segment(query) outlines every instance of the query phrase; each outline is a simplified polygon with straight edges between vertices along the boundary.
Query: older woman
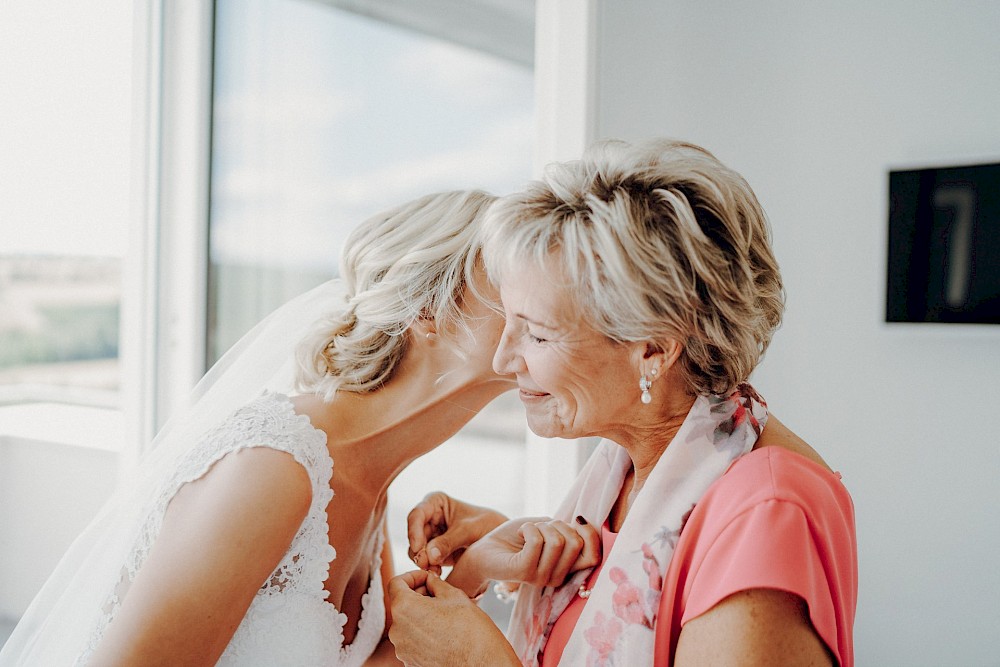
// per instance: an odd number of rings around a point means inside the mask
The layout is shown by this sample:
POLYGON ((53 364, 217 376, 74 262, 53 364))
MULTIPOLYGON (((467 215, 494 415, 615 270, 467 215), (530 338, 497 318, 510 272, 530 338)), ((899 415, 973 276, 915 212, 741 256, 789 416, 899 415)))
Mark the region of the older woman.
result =
POLYGON ((434 493, 410 515, 410 542, 416 563, 430 570, 455 562, 448 583, 429 572, 408 573, 391 583, 393 625, 390 635, 403 662, 419 665, 516 664, 534 665, 853 664, 852 630, 857 588, 856 548, 852 501, 840 478, 813 449, 770 414, 763 399, 746 383, 780 322, 784 294, 763 211, 746 181, 703 149, 687 143, 659 140, 636 145, 601 143, 580 161, 554 165, 540 182, 493 205, 485 260, 499 287, 507 322, 493 362, 497 373, 516 375, 530 428, 542 437, 604 437, 552 521, 516 520, 497 526, 497 515, 434 493), (480 593, 489 579, 521 583, 507 643, 467 596, 480 593), (587 526, 601 529, 599 548, 587 526), (462 628, 454 641, 446 635, 450 627, 462 628))

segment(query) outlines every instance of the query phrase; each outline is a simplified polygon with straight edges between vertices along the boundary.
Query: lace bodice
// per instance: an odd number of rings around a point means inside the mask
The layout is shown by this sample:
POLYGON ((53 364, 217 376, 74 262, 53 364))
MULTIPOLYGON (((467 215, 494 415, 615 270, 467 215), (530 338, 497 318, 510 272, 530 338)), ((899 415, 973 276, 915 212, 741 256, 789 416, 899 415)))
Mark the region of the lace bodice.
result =
POLYGON ((296 414, 288 398, 280 394, 266 393, 240 409, 204 437, 199 444, 177 462, 174 473, 152 499, 141 535, 123 568, 122 581, 110 598, 103 621, 93 637, 92 649, 113 617, 159 532, 168 503, 184 484, 201 478, 222 456, 249 447, 264 446, 290 453, 307 470, 312 486, 312 501, 307 515, 277 568, 259 591, 217 665, 226 666, 360 667, 378 645, 384 629, 385 613, 380 573, 382 541, 382 531, 375 531, 368 539, 372 560, 370 585, 362 600, 362 615, 355 638, 349 646, 342 645, 347 617, 326 600, 329 594, 324 587, 335 552, 328 540, 327 507, 334 493, 330 485, 334 465, 327 448, 325 434, 312 426, 307 416, 296 414))

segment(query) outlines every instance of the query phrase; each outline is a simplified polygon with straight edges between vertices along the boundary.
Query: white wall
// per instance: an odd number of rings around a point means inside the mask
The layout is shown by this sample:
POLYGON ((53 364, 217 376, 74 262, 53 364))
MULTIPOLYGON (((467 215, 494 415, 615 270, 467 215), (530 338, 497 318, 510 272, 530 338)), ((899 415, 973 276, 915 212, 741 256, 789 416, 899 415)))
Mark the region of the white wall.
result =
POLYGON ((56 404, 37 403, 0 407, 0 619, 16 619, 20 617, 71 543, 93 518, 112 492, 117 481, 123 419, 117 411, 56 404))
POLYGON ((674 136, 702 144, 746 176, 769 213, 788 294, 786 320, 754 380, 779 417, 810 442, 840 471, 855 500, 860 554, 860 590, 856 629, 857 665, 1000 665, 1000 442, 997 417, 1000 394, 1000 326, 892 327, 883 324, 888 169, 1000 160, 1000 3, 990 1, 854 0, 831 3, 781 1, 741 2, 603 0, 600 8, 598 58, 598 135, 635 139, 651 135, 674 136))
POLYGON ((93 518, 113 489, 117 474, 118 453, 95 449, 12 438, 0 442, 0 526, 0 617, 17 618, 22 614, 74 539, 93 518))

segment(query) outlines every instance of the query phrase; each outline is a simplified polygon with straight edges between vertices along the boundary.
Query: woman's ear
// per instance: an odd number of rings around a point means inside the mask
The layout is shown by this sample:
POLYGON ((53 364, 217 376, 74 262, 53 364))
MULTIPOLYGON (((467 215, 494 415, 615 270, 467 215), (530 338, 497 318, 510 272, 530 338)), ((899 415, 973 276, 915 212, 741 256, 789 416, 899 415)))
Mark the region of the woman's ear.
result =
POLYGON ((665 375, 681 353, 681 344, 672 339, 667 341, 665 345, 651 342, 640 343, 640 352, 639 367, 642 375, 648 376, 651 380, 665 375))
POLYGON ((432 319, 421 317, 414 321, 410 327, 411 334, 415 337, 425 339, 430 342, 435 342, 437 338, 437 332, 436 325, 432 319))

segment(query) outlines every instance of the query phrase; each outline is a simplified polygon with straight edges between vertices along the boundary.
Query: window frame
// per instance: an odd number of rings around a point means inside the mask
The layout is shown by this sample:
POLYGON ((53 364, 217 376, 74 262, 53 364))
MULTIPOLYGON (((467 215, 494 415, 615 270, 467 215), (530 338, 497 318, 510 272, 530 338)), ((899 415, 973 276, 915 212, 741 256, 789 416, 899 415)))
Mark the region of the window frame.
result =
POLYGON ((134 58, 132 225, 123 279, 122 352, 122 405, 129 418, 123 475, 129 470, 148 448, 153 436, 175 408, 186 402, 189 391, 204 373, 207 286, 207 267, 214 3, 210 0, 176 3, 163 0, 149 0, 135 5, 134 58))

